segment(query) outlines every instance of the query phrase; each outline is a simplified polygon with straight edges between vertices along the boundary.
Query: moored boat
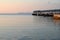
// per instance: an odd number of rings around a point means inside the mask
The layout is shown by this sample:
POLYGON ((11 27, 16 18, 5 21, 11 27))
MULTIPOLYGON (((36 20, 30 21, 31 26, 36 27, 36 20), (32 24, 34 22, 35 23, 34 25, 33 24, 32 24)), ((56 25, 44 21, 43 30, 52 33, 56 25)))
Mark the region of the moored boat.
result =
POLYGON ((60 14, 54 14, 53 17, 55 19, 60 19, 60 14))

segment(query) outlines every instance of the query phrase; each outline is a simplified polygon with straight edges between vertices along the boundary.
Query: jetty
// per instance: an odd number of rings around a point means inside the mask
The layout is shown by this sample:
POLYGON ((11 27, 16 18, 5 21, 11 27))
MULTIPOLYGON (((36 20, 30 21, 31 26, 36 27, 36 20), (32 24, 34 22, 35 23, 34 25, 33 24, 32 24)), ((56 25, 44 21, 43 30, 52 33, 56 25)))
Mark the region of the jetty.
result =
POLYGON ((57 16, 58 18, 58 14, 60 18, 60 9, 54 9, 52 10, 37 10, 33 11, 32 15, 37 16, 47 16, 52 17, 55 16, 53 17, 57 16))

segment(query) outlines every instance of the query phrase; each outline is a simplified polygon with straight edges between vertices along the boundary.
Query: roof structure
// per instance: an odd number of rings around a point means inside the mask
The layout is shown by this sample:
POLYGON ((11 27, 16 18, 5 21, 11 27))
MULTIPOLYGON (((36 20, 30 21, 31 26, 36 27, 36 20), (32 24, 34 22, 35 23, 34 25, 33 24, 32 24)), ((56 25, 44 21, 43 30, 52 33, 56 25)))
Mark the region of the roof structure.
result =
POLYGON ((60 12, 60 9, 56 9, 52 10, 37 10, 33 12, 60 12))

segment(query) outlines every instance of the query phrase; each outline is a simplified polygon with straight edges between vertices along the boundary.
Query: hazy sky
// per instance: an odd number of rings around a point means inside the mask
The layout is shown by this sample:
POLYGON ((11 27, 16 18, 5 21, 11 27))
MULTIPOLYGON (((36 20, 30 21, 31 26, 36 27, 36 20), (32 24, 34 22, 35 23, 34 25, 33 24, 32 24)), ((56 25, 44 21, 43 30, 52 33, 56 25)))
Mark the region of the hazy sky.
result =
POLYGON ((31 11, 36 10, 49 9, 56 9, 60 8, 60 0, 0 0, 0 13, 10 13, 23 12, 33 12, 31 11))

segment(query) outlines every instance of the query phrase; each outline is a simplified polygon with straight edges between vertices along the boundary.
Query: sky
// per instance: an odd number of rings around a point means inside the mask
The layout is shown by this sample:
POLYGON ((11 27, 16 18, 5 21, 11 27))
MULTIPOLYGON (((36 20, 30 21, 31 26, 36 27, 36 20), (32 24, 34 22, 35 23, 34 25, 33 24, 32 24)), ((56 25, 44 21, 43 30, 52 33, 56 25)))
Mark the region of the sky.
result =
POLYGON ((52 9, 60 9, 60 0, 0 0, 0 13, 12 13, 25 12, 31 12, 35 10, 39 10, 52 9))

